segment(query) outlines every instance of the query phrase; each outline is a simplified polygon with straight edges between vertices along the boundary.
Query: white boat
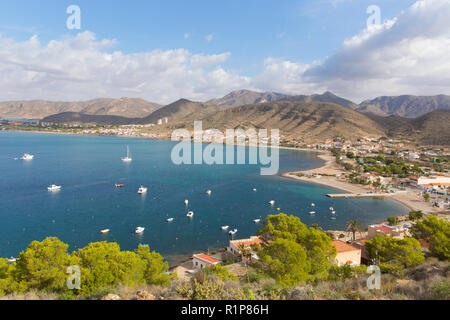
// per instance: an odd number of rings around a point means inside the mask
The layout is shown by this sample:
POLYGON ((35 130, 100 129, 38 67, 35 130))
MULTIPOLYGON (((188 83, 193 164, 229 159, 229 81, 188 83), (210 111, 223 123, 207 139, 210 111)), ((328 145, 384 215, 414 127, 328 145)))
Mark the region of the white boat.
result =
POLYGON ((12 257, 9 259, 8 258, 8 263, 10 263, 11 264, 16 262, 18 260, 16 258, 12 257))
POLYGON ((138 190, 138 194, 143 194, 147 193, 147 190, 149 190, 145 187, 141 186, 138 190))
POLYGON ((235 229, 231 231, 229 231, 230 236, 231 235, 233 235, 237 233, 238 231, 239 230, 235 229))
POLYGON ((257 192, 257 189, 255 188, 252 190, 255 192, 257 192))
POLYGON ((143 227, 137 227, 135 231, 136 234, 140 234, 144 232, 145 230, 145 228, 143 227))
POLYGON ((127 156, 120 159, 124 162, 131 162, 132 160, 132 159, 130 155, 129 148, 127 145, 127 156))
POLYGON ((336 214, 336 211, 334 211, 330 212, 334 215, 336 214))
POLYGON ((332 207, 329 208, 330 211, 334 211, 334 208, 332 207))
POLYGON ((103 229, 105 230, 101 230, 100 233, 102 234, 106 234, 110 232, 110 229, 103 229))
POLYGON ((309 212, 310 215, 315 215, 317 213, 314 211, 309 212))
POLYGON ((174 220, 174 218, 169 218, 168 217, 167 222, 173 222, 174 220))
POLYGON ((189 200, 186 200, 184 201, 186 206, 188 206, 189 202, 189 200))
POLYGON ((212 193, 212 191, 211 190, 207 190, 206 193, 207 195, 211 195, 212 193))
POLYGON ((47 186, 48 191, 54 192, 57 191, 61 190, 61 186, 59 186, 52 184, 54 185, 49 186, 48 188, 47 186))
POLYGON ((272 200, 268 203, 271 204, 272 206, 276 203, 274 202, 276 201, 272 200))
POLYGON ((311 207, 315 207, 316 206, 313 202, 311 205, 311 207))
POLYGON ((27 161, 29 160, 33 160, 34 159, 34 155, 31 155, 26 153, 19 159, 27 161))
POLYGON ((193 211, 189 211, 187 215, 185 215, 189 218, 193 218, 194 214, 194 212, 193 211))
POLYGON ((224 231, 228 230, 229 228, 229 226, 223 226, 220 228, 224 231))
POLYGON ((257 224, 261 222, 261 219, 257 219, 253 220, 254 223, 257 224))

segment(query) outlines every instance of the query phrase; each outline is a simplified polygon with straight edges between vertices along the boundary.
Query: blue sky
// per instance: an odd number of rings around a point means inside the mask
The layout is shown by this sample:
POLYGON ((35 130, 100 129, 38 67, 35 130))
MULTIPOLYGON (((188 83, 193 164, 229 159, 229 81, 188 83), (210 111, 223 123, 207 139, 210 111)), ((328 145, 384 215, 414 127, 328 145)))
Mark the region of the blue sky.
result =
POLYGON ((331 0, 284 1, 266 0, 233 0, 221 1, 209 0, 175 1, 171 0, 161 1, 136 0, 122 1, 101 0, 77 1, 45 0, 41 1, 2 0, 0 4, 0 30, 3 34, 24 40, 35 34, 44 42, 78 32, 68 30, 65 23, 68 16, 66 9, 69 5, 76 4, 81 8, 82 30, 89 30, 95 32, 99 38, 115 39, 119 42, 117 48, 127 53, 147 51, 158 49, 184 48, 196 53, 212 54, 219 52, 233 52, 228 65, 248 73, 255 72, 255 65, 268 56, 302 61, 306 63, 323 59, 337 50, 345 39, 356 34, 366 26, 367 15, 366 10, 368 6, 375 3, 382 8, 382 18, 391 18, 413 3, 413 0, 364 1, 350 0, 335 3, 331 0), (204 38, 209 35, 213 35, 213 40, 209 42, 204 38), (190 36, 185 40, 185 33, 190 36))
MULTIPOLYGON (((17 43, 25 42, 35 35, 43 49, 51 41, 62 41, 83 32, 94 33, 97 41, 104 39, 116 39, 116 45, 100 50, 105 53, 119 51, 125 55, 150 52, 157 50, 164 52, 181 48, 193 55, 197 54, 206 56, 229 53, 228 57, 219 63, 206 66, 204 72, 220 67, 227 72, 242 77, 243 83, 254 89, 271 90, 270 85, 256 86, 252 78, 261 78, 262 70, 267 59, 288 62, 300 68, 315 62, 325 63, 327 59, 341 52, 345 41, 363 32, 369 15, 365 12, 369 5, 380 6, 382 22, 394 19, 410 8, 417 0, 289 0, 277 1, 273 0, 209 1, 202 0, 182 1, 158 1, 130 0, 126 1, 82 0, 77 1, 45 0, 40 1, 2 0, 0 4, 0 34, 3 39, 12 39, 17 43), (66 25, 66 8, 73 3, 81 8, 81 30, 67 30, 66 25)), ((309 90, 307 84, 296 88, 274 86, 273 90, 281 90, 291 94, 291 90, 309 90)), ((20 93, 16 88, 0 95, 0 99, 19 97, 20 93)), ((202 86, 191 90, 190 98, 207 98, 208 94, 203 95, 198 93, 202 86)), ((334 89, 348 96, 350 92, 342 84, 334 89)), ((211 90, 210 94, 220 94, 233 87, 228 85, 222 90, 211 90)), ((333 89, 315 84, 310 90, 333 89)), ((37 98, 37 92, 23 95, 30 98, 37 98)), ((431 0, 442 6, 444 0, 431 0)), ((157 100, 156 92, 151 96, 143 96, 157 100)), ((80 91, 73 96, 85 97, 80 91)), ((363 96, 354 95, 357 99, 363 96)))

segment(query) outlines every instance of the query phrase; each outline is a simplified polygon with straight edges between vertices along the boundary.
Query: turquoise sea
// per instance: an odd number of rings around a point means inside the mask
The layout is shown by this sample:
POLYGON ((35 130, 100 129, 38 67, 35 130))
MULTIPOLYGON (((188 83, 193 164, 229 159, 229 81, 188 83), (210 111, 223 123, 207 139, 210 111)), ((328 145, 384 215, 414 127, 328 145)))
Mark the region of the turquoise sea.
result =
MULTIPOLYGON (((96 241, 114 241, 119 243, 122 249, 133 250, 140 244, 147 244, 173 262, 183 256, 202 251, 213 250, 227 245, 230 236, 219 228, 224 225, 239 229, 234 238, 244 238, 255 234, 260 225, 253 223, 253 219, 264 219, 267 215, 282 212, 298 216, 307 225, 316 223, 325 229, 343 229, 347 221, 355 219, 364 225, 380 221, 389 216, 408 213, 407 208, 390 200, 368 199, 328 199, 325 194, 339 191, 319 185, 305 183, 276 176, 260 176, 260 165, 173 165, 170 157, 174 142, 110 137, 76 136, 2 131, 0 138, 0 257, 16 256, 32 241, 54 235, 69 245, 71 251, 96 241), (132 163, 123 163, 120 158, 125 155, 128 144, 133 158, 132 163), (52 184, 61 185, 63 190, 55 193, 48 192, 46 187, 52 184), (14 160, 26 153, 34 154, 35 158, 31 161, 14 160), (140 185, 148 186, 148 194, 142 197, 136 193, 140 185), (335 207, 337 220, 330 219, 329 206, 335 207), (138 225, 147 228, 141 236, 133 232, 138 225), (311 203, 316 203, 317 216, 310 216, 311 203), (186 216, 188 210, 194 211, 194 217, 191 221, 186 216), (104 236, 99 231, 107 228, 112 231, 104 236), (119 189, 113 188, 116 183, 125 184, 124 188, 119 189), (189 208, 185 207, 184 199, 189 199, 189 208), (273 207, 269 203, 270 199, 277 201, 273 207), (167 218, 175 218, 171 224, 167 222, 167 218), (212 190, 211 196, 206 195, 206 190, 212 190)), ((280 150, 280 172, 318 167, 322 164, 316 153, 286 150, 280 150)))

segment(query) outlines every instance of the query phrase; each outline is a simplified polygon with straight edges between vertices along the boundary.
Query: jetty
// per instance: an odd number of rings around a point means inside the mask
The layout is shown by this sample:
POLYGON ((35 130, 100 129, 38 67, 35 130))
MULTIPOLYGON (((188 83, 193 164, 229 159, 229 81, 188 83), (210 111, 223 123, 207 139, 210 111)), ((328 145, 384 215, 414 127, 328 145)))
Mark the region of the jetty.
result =
POLYGON ((333 194, 327 194, 326 196, 330 198, 372 198, 389 197, 393 196, 402 192, 396 192, 394 193, 353 193, 333 194))

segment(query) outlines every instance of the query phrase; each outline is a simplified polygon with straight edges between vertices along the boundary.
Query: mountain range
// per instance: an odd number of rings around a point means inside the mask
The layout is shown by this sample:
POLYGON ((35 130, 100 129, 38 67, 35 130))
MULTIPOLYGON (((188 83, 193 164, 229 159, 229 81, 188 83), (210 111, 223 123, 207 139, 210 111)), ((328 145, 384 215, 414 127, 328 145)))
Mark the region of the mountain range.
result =
POLYGON ((68 112, 78 112, 82 114, 93 115, 104 115, 134 117, 145 117, 162 106, 137 98, 121 98, 119 99, 96 99, 87 101, 75 102, 56 102, 39 100, 27 101, 20 101, 0 102, 0 118, 16 118, 39 119, 51 115, 68 112))
POLYGON ((333 103, 323 102, 295 102, 287 101, 263 102, 241 106, 224 108, 213 105, 182 99, 174 103, 159 109, 147 117, 139 118, 128 118, 115 116, 89 115, 78 113, 62 113, 44 118, 42 122, 55 123, 86 123, 119 125, 130 124, 155 124, 159 119, 168 118, 168 123, 155 128, 162 133, 169 133, 178 128, 193 129, 194 120, 202 120, 204 129, 213 128, 221 130, 242 128, 243 129, 278 128, 283 135, 294 138, 300 137, 309 142, 318 142, 338 136, 354 139, 366 136, 371 137, 377 137, 384 136, 410 139, 417 143, 432 145, 450 145, 450 131, 447 126, 450 121, 450 110, 436 110, 415 119, 393 116, 386 117, 370 114, 365 114, 347 107, 333 103))
MULTIPOLYGON (((427 96, 417 96, 407 95, 390 97, 386 96, 364 101, 359 105, 347 99, 338 96, 330 92, 326 92, 322 94, 306 95, 289 95, 273 92, 258 92, 247 90, 236 90, 221 98, 203 102, 204 107, 232 108, 245 105, 283 101, 298 102, 325 102, 337 104, 363 113, 382 116, 396 115, 407 118, 415 118, 435 110, 450 110, 450 96, 445 95, 427 96)), ((79 102, 56 102, 39 100, 27 101, 0 102, 0 118, 33 118, 40 119, 51 115, 68 112, 76 112, 89 115, 108 115, 132 118, 142 118, 146 117, 157 118, 164 118, 164 107, 156 103, 149 102, 138 98, 122 98, 118 99, 97 99, 79 102), (159 113, 153 115, 154 111, 162 109, 159 113)), ((169 105, 177 104, 178 101, 169 105)))

